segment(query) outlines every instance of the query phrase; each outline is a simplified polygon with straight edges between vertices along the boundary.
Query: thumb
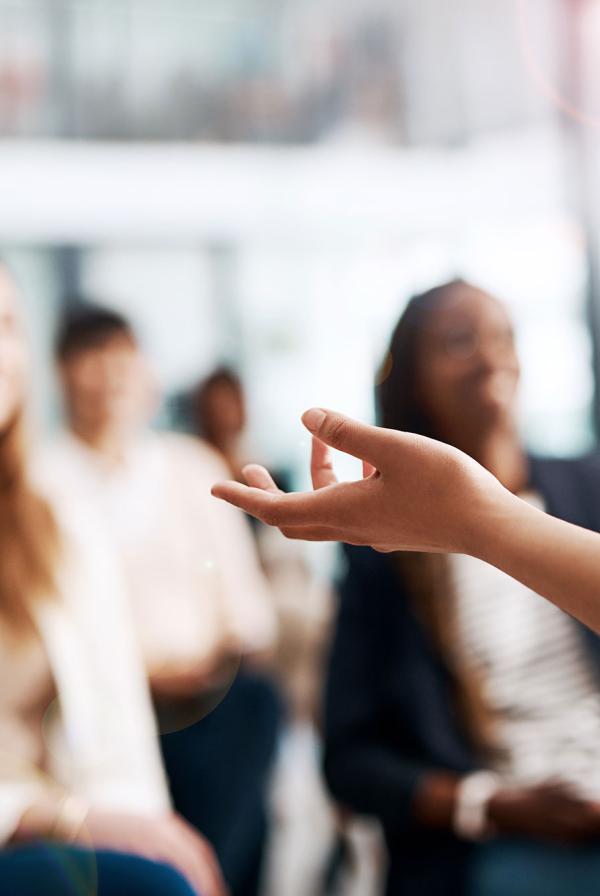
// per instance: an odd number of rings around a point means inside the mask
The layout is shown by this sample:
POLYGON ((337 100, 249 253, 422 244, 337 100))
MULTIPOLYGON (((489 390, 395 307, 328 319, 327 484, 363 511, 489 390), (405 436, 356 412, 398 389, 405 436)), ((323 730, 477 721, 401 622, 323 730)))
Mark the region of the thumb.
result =
POLYGON ((367 462, 373 467, 379 468, 386 442, 384 430, 357 421, 336 412, 318 408, 312 408, 304 414, 302 420, 307 429, 322 442, 329 446, 367 462))

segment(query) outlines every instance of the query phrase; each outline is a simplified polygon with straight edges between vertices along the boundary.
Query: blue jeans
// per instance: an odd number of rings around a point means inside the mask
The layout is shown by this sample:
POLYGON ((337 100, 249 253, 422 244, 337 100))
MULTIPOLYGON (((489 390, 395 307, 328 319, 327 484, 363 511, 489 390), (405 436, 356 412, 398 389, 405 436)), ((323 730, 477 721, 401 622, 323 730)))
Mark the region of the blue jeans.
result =
POLYGON ((259 893, 263 851, 268 830, 267 795, 270 775, 274 761, 282 715, 280 701, 272 682, 242 670, 221 703, 201 721, 185 729, 161 738, 163 756, 175 807, 187 821, 207 837, 214 847, 233 896, 255 896, 259 893))
POLYGON ((478 849, 471 863, 468 896, 597 896, 600 892, 600 845, 570 847, 530 841, 502 841, 483 845, 478 849))
POLYGON ((0 852, 0 895, 5 896, 196 896, 192 888, 178 872, 167 866, 129 855, 104 852, 94 852, 52 844, 40 843, 0 852))

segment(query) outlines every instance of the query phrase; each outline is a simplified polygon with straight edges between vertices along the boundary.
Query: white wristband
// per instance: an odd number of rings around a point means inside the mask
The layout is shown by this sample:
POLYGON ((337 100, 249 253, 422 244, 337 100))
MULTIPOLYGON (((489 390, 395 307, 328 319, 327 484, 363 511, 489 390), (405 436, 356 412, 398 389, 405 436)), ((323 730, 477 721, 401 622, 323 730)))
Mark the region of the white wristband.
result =
POLYGON ((497 792, 500 788, 501 784, 500 778, 494 773, 487 771, 481 771, 468 776, 461 782, 457 793, 453 816, 453 830, 460 838, 474 841, 486 839, 494 833, 489 821, 487 814, 489 801, 497 792))

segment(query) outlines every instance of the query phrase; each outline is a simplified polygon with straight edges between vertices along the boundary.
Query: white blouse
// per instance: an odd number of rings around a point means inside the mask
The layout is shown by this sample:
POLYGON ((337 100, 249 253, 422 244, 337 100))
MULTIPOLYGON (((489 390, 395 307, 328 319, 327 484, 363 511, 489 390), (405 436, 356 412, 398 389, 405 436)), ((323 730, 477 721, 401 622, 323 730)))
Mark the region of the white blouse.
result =
POLYGON ((10 632, 0 627, 0 845, 10 840, 25 810, 38 799, 51 797, 60 802, 68 792, 91 807, 151 815, 167 811, 170 803, 159 750, 151 703, 140 652, 135 637, 126 595, 113 555, 92 515, 75 502, 51 501, 63 538, 63 561, 57 579, 57 593, 38 605, 36 613, 38 635, 18 644, 10 632))
POLYGON ((249 526, 237 510, 210 496, 211 485, 229 475, 218 455, 199 440, 177 434, 148 432, 135 441, 121 464, 108 467, 103 457, 72 435, 64 433, 45 452, 42 465, 45 480, 71 490, 102 517, 106 531, 122 565, 136 626, 150 673, 175 664, 184 668, 213 656, 223 644, 238 646, 241 652, 255 652, 271 647, 276 639, 277 623, 273 600, 258 561, 249 526))

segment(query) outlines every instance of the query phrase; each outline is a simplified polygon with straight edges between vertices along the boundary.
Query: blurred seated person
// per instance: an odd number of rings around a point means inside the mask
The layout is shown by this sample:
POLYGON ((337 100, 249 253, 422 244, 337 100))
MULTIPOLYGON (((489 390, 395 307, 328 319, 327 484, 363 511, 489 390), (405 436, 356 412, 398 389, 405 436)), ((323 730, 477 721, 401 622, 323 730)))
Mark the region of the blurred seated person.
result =
POLYGON ((117 313, 83 304, 65 318, 58 337, 57 352, 69 426, 48 451, 44 465, 46 477, 100 510, 122 562, 162 730, 162 747, 174 803, 183 816, 213 842, 234 896, 256 893, 267 822, 265 797, 276 746, 279 715, 278 700, 268 677, 261 672, 261 659, 270 653, 276 638, 276 626, 268 590, 257 561, 248 525, 240 512, 224 513, 209 488, 225 472, 221 460, 208 446, 186 436, 151 431, 147 424, 155 409, 157 391, 148 365, 130 324, 117 313))
POLYGON ((171 810, 142 659, 134 635, 127 598, 110 548, 102 542, 102 527, 70 495, 42 494, 27 464, 24 417, 27 359, 16 286, 5 265, 0 266, 0 642, 0 892, 9 896, 66 896, 76 891, 108 896, 224 896, 215 860, 206 842, 171 810))
POLYGON ((243 481, 242 470, 248 460, 245 456, 246 451, 244 443, 247 424, 247 411, 245 394, 241 381, 237 373, 228 367, 222 366, 216 369, 195 388, 191 397, 191 406, 193 427, 197 434, 217 451, 229 468, 230 475, 239 480, 243 481))
MULTIPOLYGON (((381 820, 389 848, 388 896, 587 896, 597 892, 600 875, 600 641, 590 631, 495 568, 465 555, 379 554, 369 548, 348 547, 326 699, 326 777, 332 794, 343 807, 381 820)), ((495 474, 506 487, 554 516, 600 531, 600 464, 597 459, 547 460, 528 457, 518 434, 514 405, 520 372, 511 324, 505 308, 489 295, 459 280, 412 299, 397 325, 378 388, 381 425, 437 438, 465 451, 495 474)))
MULTIPOLYGON (((196 386, 191 395, 191 411, 193 430, 217 451, 227 465, 231 476, 238 481, 245 481, 242 472, 243 468, 251 460, 246 439, 248 418, 247 401, 243 384, 238 374, 232 369, 226 366, 220 366, 196 386)), ((289 475, 284 469, 273 473, 277 483, 283 490, 287 490, 289 475)))
MULTIPOLYGON (((313 573, 307 559, 306 545, 287 540, 275 529, 261 525, 251 518, 262 566, 269 581, 279 619, 279 640, 276 662, 279 678, 296 720, 313 720, 320 711, 320 697, 324 672, 324 659, 329 643, 333 598, 329 581, 319 580, 313 573)), ((228 366, 219 366, 193 389, 189 403, 193 431, 215 448, 228 466, 232 478, 245 482, 242 469, 252 459, 247 438, 248 411, 245 390, 240 376, 228 366)), ((277 485, 285 491, 289 490, 291 476, 284 468, 273 473, 277 485)))

